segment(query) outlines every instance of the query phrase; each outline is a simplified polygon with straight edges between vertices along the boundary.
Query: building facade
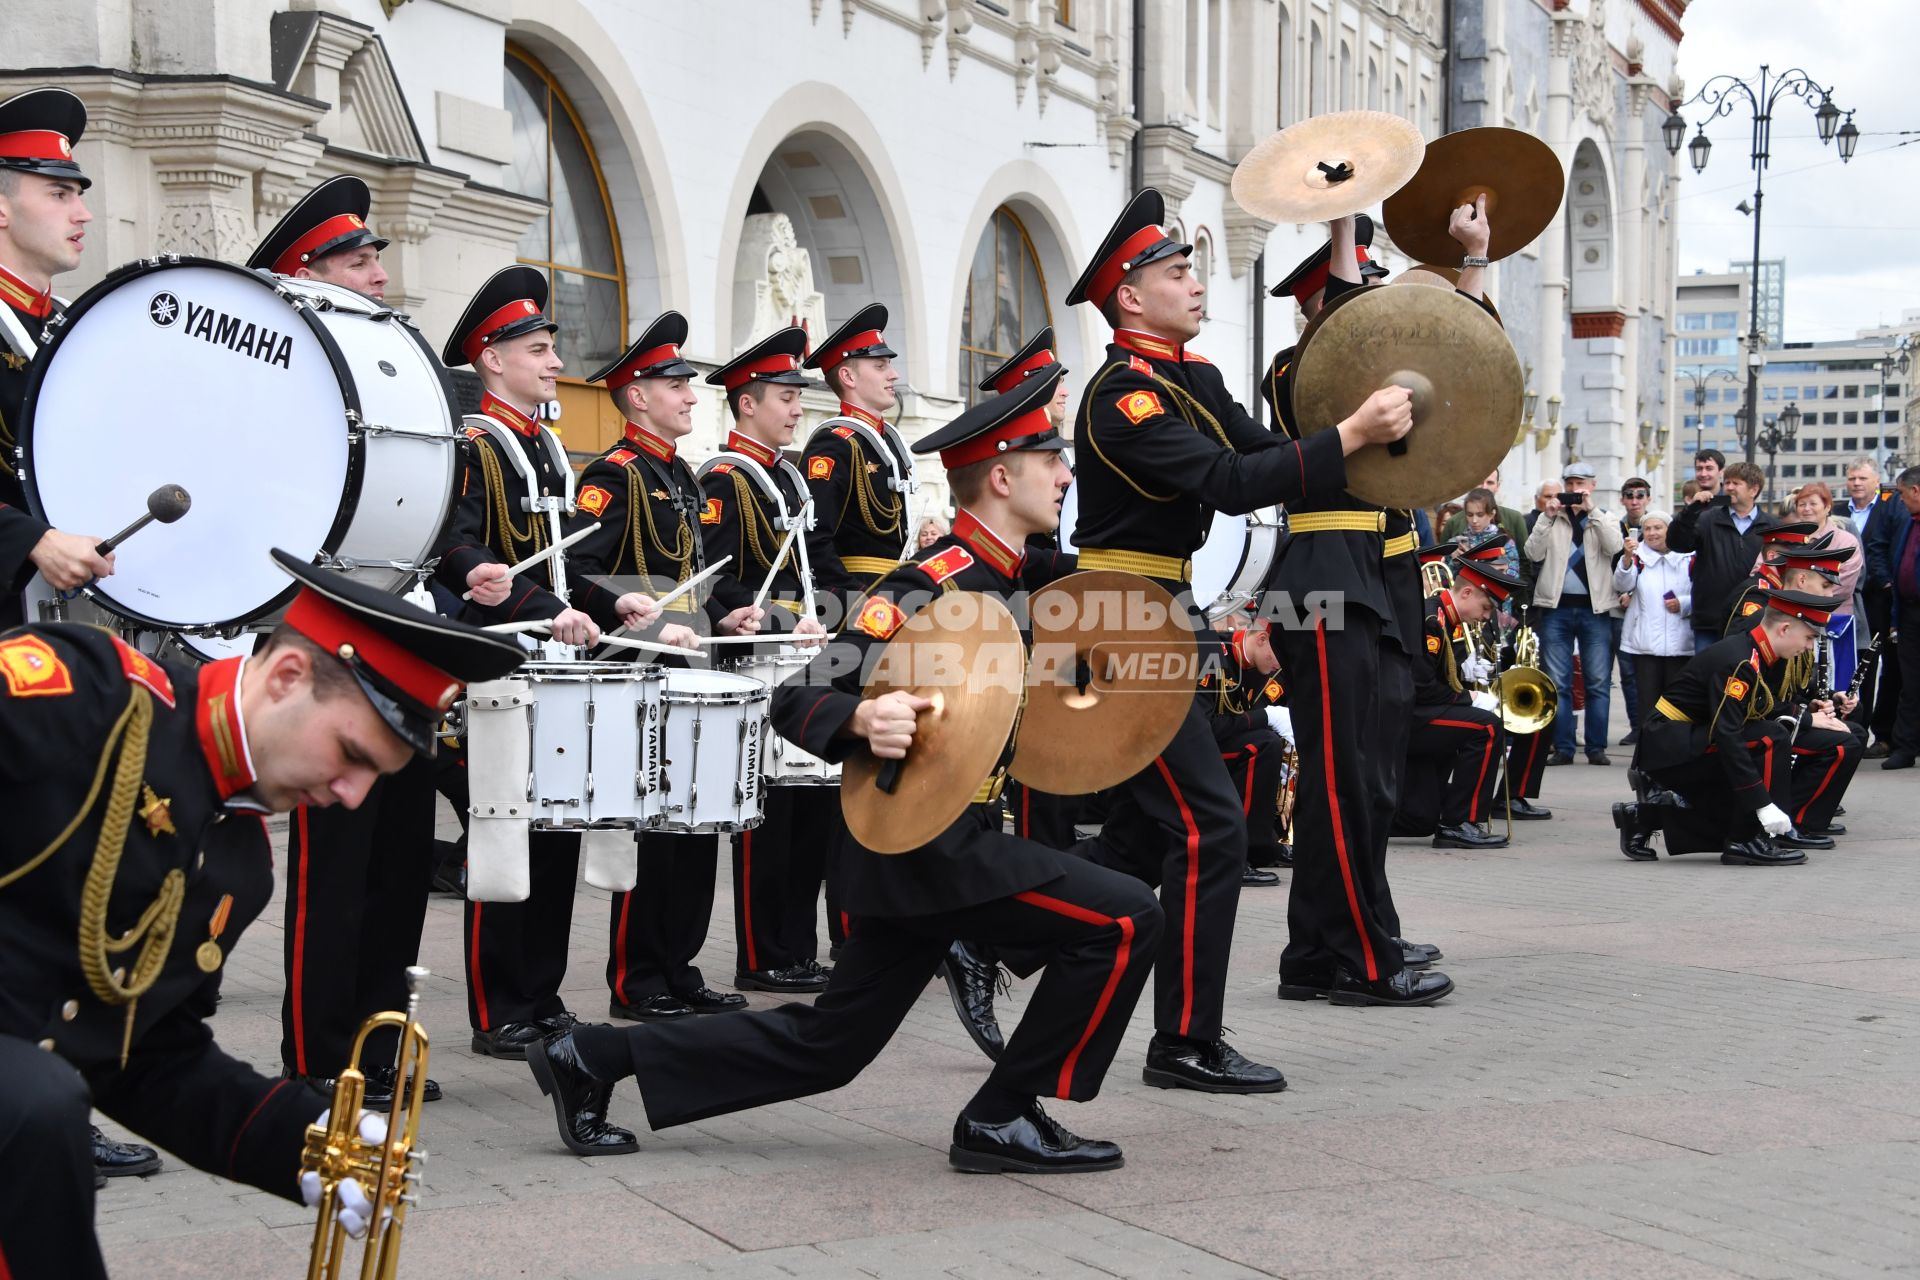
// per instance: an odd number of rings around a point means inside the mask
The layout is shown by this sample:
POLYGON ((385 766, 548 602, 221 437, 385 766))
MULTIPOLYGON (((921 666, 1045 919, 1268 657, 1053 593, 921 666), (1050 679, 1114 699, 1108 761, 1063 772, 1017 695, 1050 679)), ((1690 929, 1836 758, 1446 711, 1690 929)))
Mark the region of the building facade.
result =
MULTIPOLYGON (((91 117, 77 156, 93 176, 96 220, 82 269, 59 284, 73 294, 124 262, 163 251, 243 261, 258 237, 314 182, 349 171, 369 181, 395 300, 437 345, 473 289, 499 266, 522 260, 550 272, 568 367, 554 422, 577 455, 600 449, 618 428, 605 397, 578 380, 663 307, 690 317, 689 357, 709 368, 776 326, 798 321, 820 335, 869 300, 886 304, 904 388, 900 425, 912 439, 964 407, 981 372, 1049 322, 1069 369, 1087 371, 1108 338, 1098 315, 1061 299, 1127 194, 1141 181, 1160 187, 1211 296, 1203 350, 1257 413, 1257 374, 1298 328, 1292 300, 1268 300, 1264 288, 1324 238, 1322 227, 1271 226, 1237 208, 1227 192, 1234 161, 1273 129, 1322 112, 1369 107, 1409 118, 1427 135, 1493 122, 1543 135, 1569 165, 1569 204, 1546 237, 1494 271, 1494 293, 1543 407, 1554 403, 1609 487, 1631 472, 1639 416, 1666 417, 1665 330, 1672 296, 1672 172, 1656 134, 1664 115, 1682 0, 784 0, 660 4, 626 0, 88 0, 54 6, 0 0, 0 28, 19 33, 0 53, 0 92, 56 82, 82 95, 91 117)), ((1565 430, 1529 437, 1509 459, 1522 483, 1558 467, 1565 430)), ((692 453, 716 444, 724 418, 716 399, 704 403, 692 453)))

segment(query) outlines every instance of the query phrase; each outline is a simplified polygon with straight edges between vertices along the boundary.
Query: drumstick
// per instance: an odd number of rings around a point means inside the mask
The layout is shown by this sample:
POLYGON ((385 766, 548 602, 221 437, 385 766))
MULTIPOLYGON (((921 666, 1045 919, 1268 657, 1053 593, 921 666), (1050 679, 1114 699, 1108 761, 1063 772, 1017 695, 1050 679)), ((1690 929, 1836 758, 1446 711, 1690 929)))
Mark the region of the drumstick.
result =
POLYGON ((728 554, 699 573, 682 582, 667 594, 656 599, 655 603, 662 611, 669 604, 684 595, 730 562, 733 557, 728 554))
MULTIPOLYGON (((583 647, 590 648, 602 645, 691 657, 700 656, 697 651, 653 642, 635 640, 604 634, 597 641, 583 647)), ((527 621, 489 625, 481 629, 495 633, 522 633, 547 632, 551 630, 550 620, 527 621)))
POLYGON ((755 596, 751 606, 756 610, 760 609, 769 593, 775 578, 788 555, 802 526, 802 521, 796 518, 780 547, 766 577, 755 596))
MULTIPOLYGON (((509 567, 508 580, 535 566, 551 558, 567 547, 596 531, 601 527, 598 521, 560 540, 538 553, 509 567)), ((462 594, 462 600, 471 600, 474 593, 472 588, 462 594)))

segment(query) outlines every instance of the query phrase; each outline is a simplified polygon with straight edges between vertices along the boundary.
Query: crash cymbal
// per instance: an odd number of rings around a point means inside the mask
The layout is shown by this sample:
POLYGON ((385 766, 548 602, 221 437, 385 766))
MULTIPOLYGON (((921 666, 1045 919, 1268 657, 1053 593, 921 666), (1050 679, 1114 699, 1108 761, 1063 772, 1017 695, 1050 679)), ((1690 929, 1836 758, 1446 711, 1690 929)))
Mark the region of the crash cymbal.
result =
MULTIPOLYGON (((1416 285, 1457 289, 1461 268, 1449 267, 1423 263, 1400 273, 1387 283, 1397 285, 1416 285)), ((1489 295, 1485 300, 1498 319, 1498 310, 1489 295)))
POLYGON ((1103 570, 1072 574, 1033 593, 1028 602, 1033 634, 1026 703, 1010 774, 1039 791, 1065 795, 1084 794, 1117 784, 1147 767, 1172 739, 1193 701, 1197 683, 1198 640, 1185 612, 1163 587, 1133 574, 1103 570))
POLYGON ((1350 292, 1322 311, 1302 335, 1294 369, 1293 406, 1296 420, 1306 433, 1333 428, 1383 385, 1402 385, 1414 392, 1414 427, 1396 445, 1367 446, 1346 458, 1347 491, 1380 507, 1421 508, 1468 491, 1489 473, 1512 446, 1520 420, 1523 385, 1519 360, 1500 323, 1469 298, 1447 289, 1376 287, 1350 292))
POLYGON ((960 817, 1001 756, 1018 714, 1026 667, 1026 653, 1017 624, 1004 604, 992 597, 969 591, 944 593, 907 620, 879 652, 863 693, 869 698, 900 689, 931 700, 933 707, 920 713, 913 742, 904 761, 883 761, 863 750, 845 760, 841 788, 842 810, 850 833, 866 848, 882 854, 904 853, 927 844, 960 817))
POLYGON ((1466 250, 1449 234, 1448 225, 1453 209, 1485 193, 1492 232, 1487 257, 1495 261, 1512 255, 1536 240, 1552 221, 1564 195, 1565 175, 1558 158, 1546 143, 1523 131, 1496 126, 1461 130, 1428 143, 1417 173, 1384 201, 1383 221, 1395 247, 1424 262, 1459 267, 1466 250))
POLYGON ((1377 111, 1349 111, 1311 117, 1277 132, 1254 146, 1236 167, 1231 183, 1234 200, 1245 210, 1275 223, 1324 222, 1368 209, 1393 193, 1418 170, 1425 145, 1417 128, 1399 116, 1377 111))

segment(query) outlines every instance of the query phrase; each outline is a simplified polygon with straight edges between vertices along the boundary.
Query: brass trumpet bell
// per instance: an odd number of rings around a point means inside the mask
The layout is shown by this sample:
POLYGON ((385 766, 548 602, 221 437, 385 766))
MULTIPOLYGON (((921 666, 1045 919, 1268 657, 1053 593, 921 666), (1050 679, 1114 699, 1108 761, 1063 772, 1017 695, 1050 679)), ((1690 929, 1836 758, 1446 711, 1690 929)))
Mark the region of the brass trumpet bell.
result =
POLYGON ((1495 692, 1500 701, 1503 726, 1508 733, 1519 735, 1541 732, 1552 723, 1557 711, 1557 689, 1548 676, 1538 668, 1515 666, 1499 675, 1495 682, 1495 692))

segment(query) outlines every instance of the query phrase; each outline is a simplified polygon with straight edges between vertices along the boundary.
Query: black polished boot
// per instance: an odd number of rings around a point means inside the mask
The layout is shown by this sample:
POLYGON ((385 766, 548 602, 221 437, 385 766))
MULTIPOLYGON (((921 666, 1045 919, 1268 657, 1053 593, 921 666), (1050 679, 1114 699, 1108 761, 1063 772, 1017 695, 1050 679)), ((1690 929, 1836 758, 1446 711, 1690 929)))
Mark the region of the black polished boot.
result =
POLYGON ((1455 988, 1454 982, 1444 974, 1432 970, 1418 971, 1402 970, 1386 978, 1368 982, 1342 969, 1336 972, 1334 983, 1328 997, 1330 1004, 1355 1006, 1370 1005, 1394 1007, 1414 1007, 1432 1004, 1452 993, 1455 988))
POLYGON ((606 1118, 613 1084, 594 1077, 581 1060, 570 1031, 552 1037, 528 1050, 525 1058, 542 1093, 553 1099, 560 1137, 569 1150, 584 1156, 632 1153, 639 1148, 634 1132, 608 1123, 606 1118))
POLYGON ((1617 801, 1611 806, 1613 823, 1619 832, 1619 846, 1623 855, 1631 860, 1642 861, 1657 860, 1657 852, 1652 846, 1649 832, 1642 817, 1652 806, 1617 801))
POLYGON ((694 1010, 678 996, 667 992, 661 992, 637 1002, 624 1004, 615 999, 610 1001, 609 1012, 611 1017, 632 1021, 656 1021, 676 1019, 693 1015, 694 1010))
POLYGON ((791 993, 814 994, 825 988, 826 975, 806 963, 802 962, 775 969, 743 970, 737 973, 732 985, 741 990, 752 990, 777 993, 791 993))
POLYGON ((1509 807, 1510 815, 1514 821, 1534 821, 1549 820, 1553 816, 1551 810, 1522 797, 1514 797, 1509 807))
POLYGON ((1242 887, 1271 887, 1281 882, 1276 872, 1262 868, 1254 867, 1250 865, 1243 870, 1241 881, 1242 887))
POLYGON ((1800 830, 1795 828, 1782 835, 1770 838, 1777 847, 1788 849, 1813 850, 1829 850, 1835 848, 1835 842, 1830 835, 1800 830))
POLYGON ((1721 863, 1728 865, 1771 866, 1804 864, 1808 859, 1802 849, 1779 847, 1764 833, 1745 840, 1730 842, 1722 848, 1721 863))
POLYGON ((748 1006, 746 998, 736 993, 723 993, 703 985, 689 991, 673 993, 673 998, 697 1015, 721 1014, 746 1010, 748 1006))
POLYGON ((956 1120, 949 1156, 950 1164, 963 1171, 978 1173, 1018 1172, 1036 1174, 1093 1172, 1120 1168, 1124 1162, 1120 1147, 1112 1142, 1084 1139, 1064 1128, 1033 1101, 1015 1119, 998 1124, 972 1120, 963 1113, 956 1120))
POLYGON ((1209 1041, 1156 1032, 1150 1042, 1142 1078, 1147 1084, 1162 1088, 1185 1088, 1203 1092, 1242 1094, 1280 1092, 1288 1087, 1284 1075, 1276 1068, 1251 1062, 1220 1037, 1209 1041))
POLYGON ((547 1032, 536 1022, 518 1021, 504 1024, 490 1031, 475 1030, 471 1043, 473 1051, 484 1056, 515 1060, 524 1060, 529 1045, 537 1044, 547 1032))
POLYGON ((994 1009, 996 987, 1006 987, 997 962, 975 945, 955 939, 951 944, 940 970, 957 1016, 974 1043, 989 1059, 998 1062, 1004 1050, 1004 1040, 994 1009))
POLYGON ((1392 941, 1400 948, 1404 967, 1411 969, 1426 969, 1441 957, 1438 948, 1430 945, 1413 943, 1404 939, 1396 938, 1392 941))
POLYGON ((144 1177, 160 1171, 162 1158, 154 1148, 140 1144, 120 1142, 107 1137, 96 1125, 91 1130, 91 1151, 94 1168, 99 1178, 136 1176, 144 1177))
MULTIPOLYGON (((372 1107, 385 1107, 392 1104, 396 1074, 395 1068, 390 1064, 381 1064, 368 1067, 363 1071, 366 1079, 365 1105, 372 1107)), ((430 1077, 424 1081, 422 1098, 427 1102, 439 1101, 442 1096, 441 1086, 430 1077)))
POLYGON ((1432 847, 1438 849, 1463 849, 1468 850, 1505 848, 1508 843, 1506 837, 1485 832, 1470 824, 1460 824, 1453 826, 1444 826, 1438 829, 1432 838, 1432 847))

